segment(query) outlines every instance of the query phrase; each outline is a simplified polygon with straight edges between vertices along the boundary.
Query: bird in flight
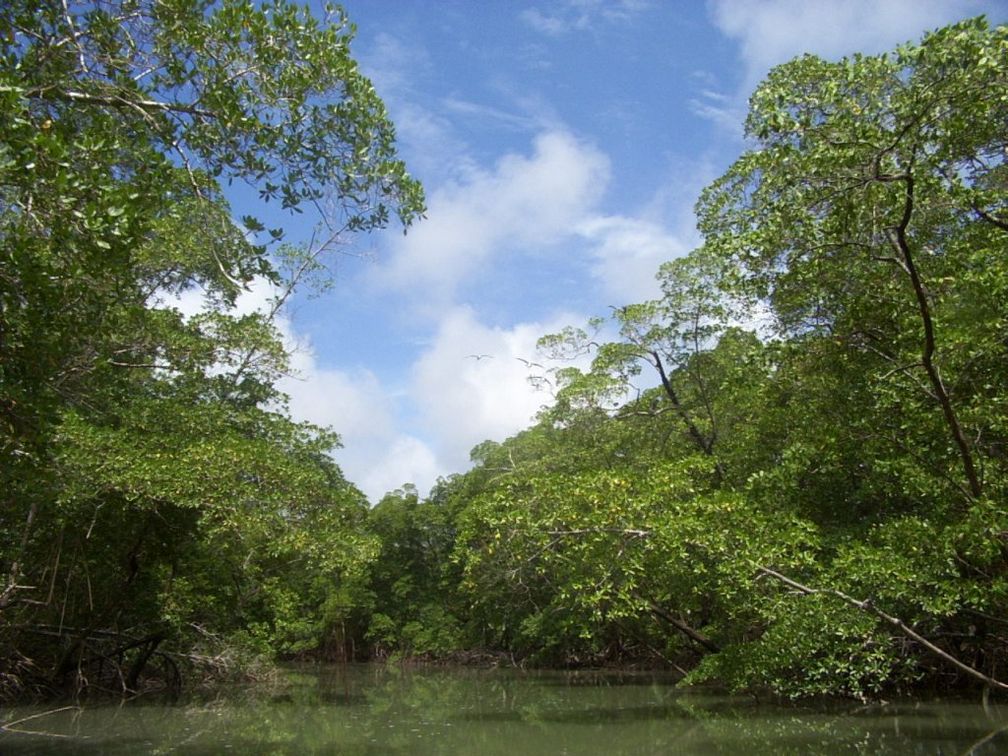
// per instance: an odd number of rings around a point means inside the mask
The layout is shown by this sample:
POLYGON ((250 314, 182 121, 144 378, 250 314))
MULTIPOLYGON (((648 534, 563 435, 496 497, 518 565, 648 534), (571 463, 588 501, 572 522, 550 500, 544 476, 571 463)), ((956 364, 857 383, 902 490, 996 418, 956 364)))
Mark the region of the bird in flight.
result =
POLYGON ((471 354, 466 357, 471 358, 478 361, 484 359, 492 359, 494 356, 487 354, 471 354))
POLYGON ((540 364, 521 357, 516 357, 515 359, 525 364, 526 367, 530 369, 534 367, 544 369, 544 366, 540 364))

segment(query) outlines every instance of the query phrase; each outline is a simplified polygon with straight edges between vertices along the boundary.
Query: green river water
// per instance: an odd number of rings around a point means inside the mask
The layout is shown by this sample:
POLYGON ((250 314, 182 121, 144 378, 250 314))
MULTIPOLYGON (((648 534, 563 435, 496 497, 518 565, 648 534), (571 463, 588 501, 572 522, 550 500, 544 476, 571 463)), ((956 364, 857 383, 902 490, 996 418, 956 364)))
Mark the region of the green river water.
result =
POLYGON ((668 678, 648 673, 542 672, 355 665, 288 669, 284 684, 223 691, 209 698, 169 704, 144 703, 89 705, 83 708, 8 707, 0 710, 0 754, 135 754, 158 753, 203 754, 509 754, 776 754, 1008 754, 1008 706, 969 701, 917 703, 784 705, 677 690, 668 678))

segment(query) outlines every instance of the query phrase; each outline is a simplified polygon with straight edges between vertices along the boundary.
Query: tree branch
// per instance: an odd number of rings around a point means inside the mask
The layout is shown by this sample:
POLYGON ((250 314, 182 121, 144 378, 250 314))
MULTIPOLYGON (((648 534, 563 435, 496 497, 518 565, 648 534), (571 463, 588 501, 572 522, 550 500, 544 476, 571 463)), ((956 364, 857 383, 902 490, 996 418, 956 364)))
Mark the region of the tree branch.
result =
POLYGON ((61 99, 77 102, 118 108, 127 107, 151 112, 172 113, 180 113, 214 119, 217 115, 210 111, 191 105, 138 98, 119 96, 107 96, 90 94, 73 90, 61 91, 46 92, 47 99, 61 99))
POLYGON ((973 209, 980 218, 985 221, 994 225, 1004 231, 1008 231, 1008 222, 1001 219, 991 213, 989 213, 978 207, 974 207, 973 209))
POLYGON ((1008 685, 969 666, 940 648, 919 633, 914 628, 898 618, 887 613, 875 606, 870 599, 858 600, 839 590, 831 588, 818 589, 807 586, 764 566, 759 566, 758 571, 777 580, 805 595, 822 594, 833 595, 849 605, 863 611, 873 614, 908 638, 918 643, 933 655, 968 675, 982 682, 986 685, 1001 690, 1008 690, 1008 685))
POLYGON ((643 538, 649 537, 653 534, 651 531, 627 528, 603 527, 591 528, 564 530, 554 530, 546 531, 547 535, 560 536, 568 536, 587 535, 601 533, 611 533, 643 538))
POLYGON ((696 426, 689 414, 683 406, 665 370, 660 356, 657 351, 651 351, 650 355, 653 360, 653 364, 658 372, 664 390, 676 411, 686 426, 690 436, 699 448, 706 454, 712 454, 712 449, 710 444, 696 426))
POLYGON ((714 641, 682 620, 676 617, 651 600, 635 595, 639 599, 644 601, 653 615, 661 619, 711 653, 718 653, 721 649, 714 641))
MULTIPOLYGON (((654 366, 657 370, 664 390, 680 418, 686 426, 689 436, 704 454, 713 457, 713 439, 706 439, 695 424, 680 400, 665 370, 660 355, 653 349, 650 353, 654 366)), ((723 481, 724 471, 720 462, 715 459, 715 468, 718 479, 723 481)))

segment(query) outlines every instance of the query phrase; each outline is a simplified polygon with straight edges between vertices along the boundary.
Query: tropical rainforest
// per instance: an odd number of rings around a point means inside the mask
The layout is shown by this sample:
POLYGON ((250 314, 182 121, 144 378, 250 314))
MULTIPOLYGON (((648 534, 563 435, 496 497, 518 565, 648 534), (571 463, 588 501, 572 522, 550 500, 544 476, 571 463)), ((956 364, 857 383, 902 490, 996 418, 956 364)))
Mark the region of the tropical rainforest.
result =
POLYGON ((557 366, 530 376, 551 397, 531 428, 473 449, 471 470, 442 479, 426 496, 406 485, 372 506, 327 454, 339 441, 333 431, 293 420, 277 383, 289 366, 275 317, 294 293, 325 278, 325 258, 349 236, 422 219, 424 193, 397 155, 394 130, 381 101, 350 55, 353 26, 337 7, 323 20, 284 0, 113 0, 94 4, 9 0, 0 13, 0 697, 8 699, 175 689, 203 679, 254 673, 259 660, 401 658, 551 665, 656 664, 680 671, 685 682, 789 696, 838 695, 863 698, 929 686, 1008 690, 1008 185, 1008 28, 968 19, 883 55, 828 61, 807 55, 775 68, 750 99, 746 150, 696 202, 702 245, 657 271, 663 295, 542 337, 539 349, 557 366), (287 230, 232 213, 226 198, 232 183, 319 223, 310 240, 287 241, 287 230), (273 293, 267 307, 250 313, 237 306, 239 295, 263 281, 273 293), (179 299, 198 291, 200 312, 184 313, 179 299))

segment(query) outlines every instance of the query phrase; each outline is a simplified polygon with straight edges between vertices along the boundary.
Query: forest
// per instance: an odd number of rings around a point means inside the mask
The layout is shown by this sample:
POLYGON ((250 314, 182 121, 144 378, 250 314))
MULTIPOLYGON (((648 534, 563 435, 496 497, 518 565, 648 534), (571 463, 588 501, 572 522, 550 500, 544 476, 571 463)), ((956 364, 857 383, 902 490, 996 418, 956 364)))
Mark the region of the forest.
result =
POLYGON ((656 271, 663 295, 541 337, 541 354, 570 364, 529 376, 554 391, 533 425, 509 439, 486 441, 472 450, 472 469, 441 479, 427 495, 406 485, 373 506, 330 458, 339 431, 294 421, 277 383, 289 365, 276 317, 296 291, 324 284, 326 257, 352 236, 423 221, 425 194, 397 154, 394 128, 383 103, 350 54, 354 28, 338 7, 323 20, 286 0, 119 0, 90 4, 9 0, 0 14, 0 701, 140 693, 259 673, 278 659, 386 659, 553 666, 654 665, 678 671, 684 683, 797 698, 824 695, 861 698, 928 689, 1008 690, 1008 28, 977 18, 943 28, 885 54, 830 61, 807 55, 775 68, 750 98, 746 150, 696 201, 702 245, 656 271), (226 198, 233 183, 318 225, 306 243, 249 215, 236 220, 226 198), (265 312, 237 308, 238 295, 264 280, 274 293, 265 312), (201 291, 204 309, 186 315, 178 301, 201 291))

